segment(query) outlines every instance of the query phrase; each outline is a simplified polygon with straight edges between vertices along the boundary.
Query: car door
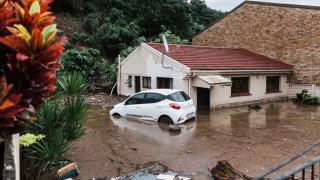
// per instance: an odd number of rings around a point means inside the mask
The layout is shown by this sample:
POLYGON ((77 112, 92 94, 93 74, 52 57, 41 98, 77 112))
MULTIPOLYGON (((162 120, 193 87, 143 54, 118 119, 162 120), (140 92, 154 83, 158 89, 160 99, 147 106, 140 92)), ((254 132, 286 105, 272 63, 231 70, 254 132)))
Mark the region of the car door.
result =
POLYGON ((144 119, 149 120, 157 120, 158 116, 157 118, 158 115, 161 111, 162 106, 161 105, 161 101, 165 100, 164 99, 164 95, 157 93, 146 93, 144 102, 142 105, 144 119))
POLYGON ((138 117, 143 117, 143 109, 141 107, 142 103, 143 105, 145 93, 140 93, 133 96, 127 100, 126 99, 125 106, 124 110, 125 112, 123 113, 127 115, 125 116, 138 117))

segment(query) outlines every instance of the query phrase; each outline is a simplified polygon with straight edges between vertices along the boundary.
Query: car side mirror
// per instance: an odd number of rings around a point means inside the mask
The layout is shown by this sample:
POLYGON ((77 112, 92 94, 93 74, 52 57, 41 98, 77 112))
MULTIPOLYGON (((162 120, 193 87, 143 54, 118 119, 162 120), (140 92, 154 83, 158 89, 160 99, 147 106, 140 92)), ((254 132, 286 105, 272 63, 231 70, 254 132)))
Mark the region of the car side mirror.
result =
POLYGON ((128 101, 125 101, 124 105, 128 105, 129 104, 128 101))

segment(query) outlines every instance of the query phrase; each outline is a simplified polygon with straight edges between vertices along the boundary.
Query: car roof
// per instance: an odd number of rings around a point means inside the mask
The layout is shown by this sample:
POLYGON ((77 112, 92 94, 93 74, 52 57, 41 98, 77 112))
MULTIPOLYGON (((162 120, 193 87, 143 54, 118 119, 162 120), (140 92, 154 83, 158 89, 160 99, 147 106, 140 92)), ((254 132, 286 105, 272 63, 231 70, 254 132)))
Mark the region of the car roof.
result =
POLYGON ((140 93, 158 93, 163 95, 167 95, 177 92, 181 91, 183 90, 173 89, 154 89, 150 90, 143 91, 140 93))

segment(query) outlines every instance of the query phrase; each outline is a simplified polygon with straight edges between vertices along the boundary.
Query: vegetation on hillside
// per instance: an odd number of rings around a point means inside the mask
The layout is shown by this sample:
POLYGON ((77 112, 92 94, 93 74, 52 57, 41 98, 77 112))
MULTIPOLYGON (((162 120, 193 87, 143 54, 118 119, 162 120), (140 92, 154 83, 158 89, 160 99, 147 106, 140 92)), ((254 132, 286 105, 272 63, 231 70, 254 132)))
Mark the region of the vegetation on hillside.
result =
POLYGON ((107 0, 94 0, 90 1, 80 0, 56 0, 53 5, 53 10, 57 12, 69 13, 82 19, 83 32, 74 33, 71 39, 72 43, 79 42, 85 45, 99 50, 108 58, 113 60, 117 57, 119 53, 125 50, 129 47, 135 46, 141 43, 141 40, 146 41, 153 41, 158 38, 160 33, 169 32, 183 40, 177 43, 189 43, 192 36, 196 33, 202 30, 211 23, 224 16, 223 12, 210 9, 206 4, 204 0, 192 0, 189 2, 185 0, 164 0, 160 1, 146 0, 107 0))
MULTIPOLYGON (((55 0, 52 7, 55 13, 67 14, 72 17, 79 20, 82 30, 77 32, 69 33, 69 43, 67 46, 67 50, 59 60, 64 64, 61 73, 68 73, 76 70, 87 77, 92 83, 104 81, 109 88, 116 82, 116 59, 119 55, 123 59, 129 55, 133 50, 143 42, 154 42, 161 43, 160 34, 164 34, 167 38, 169 43, 184 44, 191 44, 191 39, 193 35, 202 30, 210 24, 224 16, 224 12, 213 10, 208 7, 204 0, 163 0, 159 1, 149 0, 93 0, 89 1, 81 0, 55 0)), ((68 33, 71 29, 68 27, 68 33)))

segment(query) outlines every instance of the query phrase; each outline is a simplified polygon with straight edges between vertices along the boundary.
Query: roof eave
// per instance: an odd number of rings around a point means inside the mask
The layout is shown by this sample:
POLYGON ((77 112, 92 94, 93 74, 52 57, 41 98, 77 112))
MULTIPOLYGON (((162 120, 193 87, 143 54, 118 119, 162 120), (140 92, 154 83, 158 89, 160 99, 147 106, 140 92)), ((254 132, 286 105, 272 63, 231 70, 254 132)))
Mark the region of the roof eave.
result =
POLYGON ((191 69, 190 73, 207 73, 223 75, 229 75, 246 74, 271 74, 269 73, 276 74, 289 74, 293 72, 293 69, 263 69, 245 70, 207 70, 195 69, 191 69))

